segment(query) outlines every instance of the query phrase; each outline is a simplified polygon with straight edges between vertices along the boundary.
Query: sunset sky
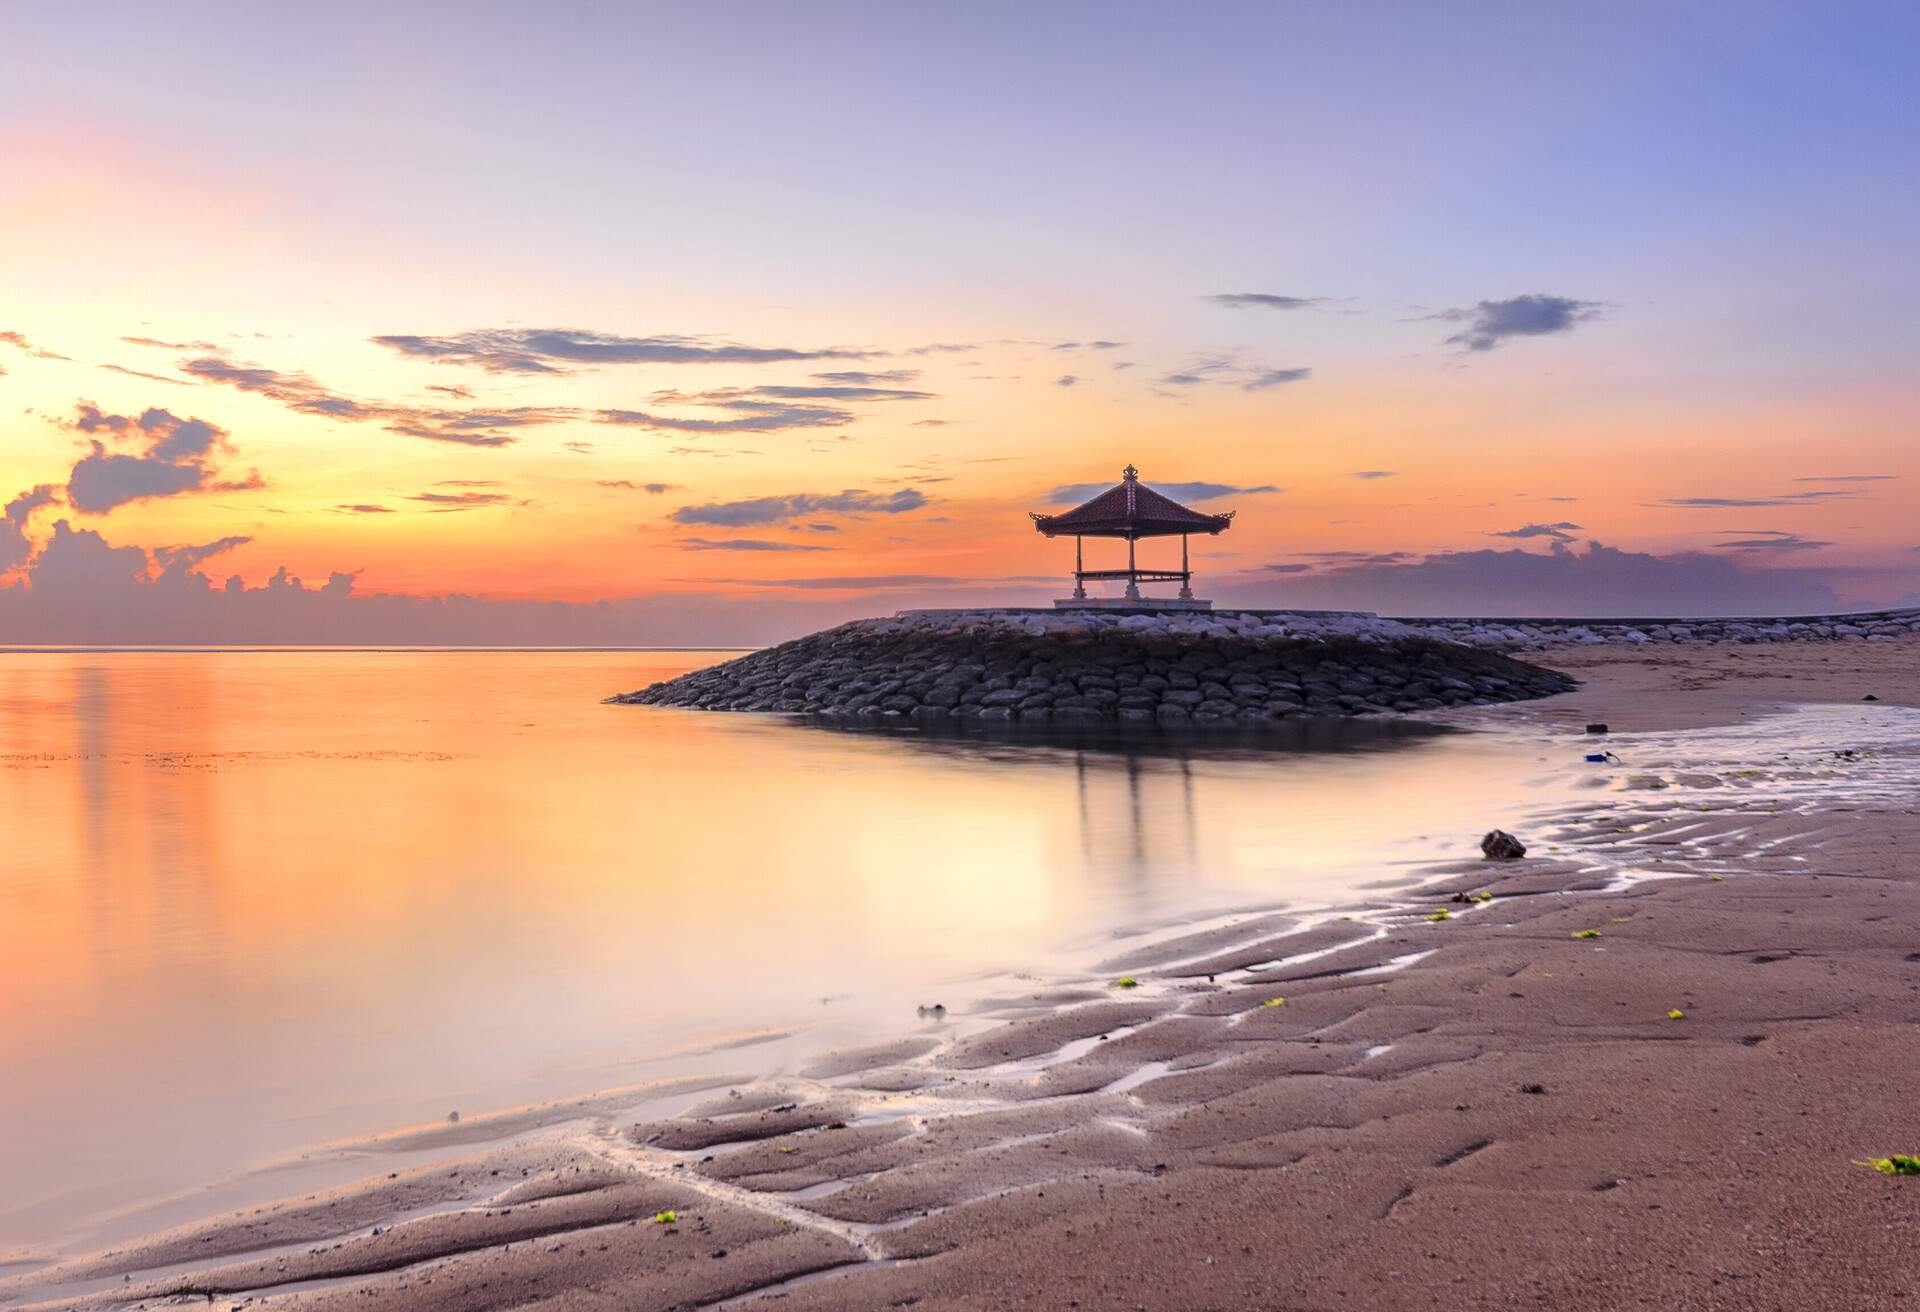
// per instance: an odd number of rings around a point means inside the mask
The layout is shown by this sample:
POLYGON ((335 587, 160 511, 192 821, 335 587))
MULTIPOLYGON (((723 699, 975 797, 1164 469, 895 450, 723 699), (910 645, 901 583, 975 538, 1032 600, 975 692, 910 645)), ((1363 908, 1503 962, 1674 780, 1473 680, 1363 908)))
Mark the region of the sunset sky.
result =
POLYGON ((1224 5, 67 5, 22 3, 0 12, 0 641, 763 641, 858 613, 1062 595, 1072 544, 1040 540, 1027 520, 1138 467, 1147 482, 1238 518, 1229 534, 1194 544, 1199 591, 1225 602, 1499 614, 1820 611, 1920 600, 1918 484, 1920 9, 1907 5, 1224 5))

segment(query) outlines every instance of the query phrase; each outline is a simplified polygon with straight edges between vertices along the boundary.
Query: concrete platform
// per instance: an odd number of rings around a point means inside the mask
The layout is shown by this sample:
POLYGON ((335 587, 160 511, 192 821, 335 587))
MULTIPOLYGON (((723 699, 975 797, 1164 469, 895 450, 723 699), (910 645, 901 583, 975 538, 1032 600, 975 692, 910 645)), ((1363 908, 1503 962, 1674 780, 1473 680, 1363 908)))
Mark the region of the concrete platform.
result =
POLYGON ((1055 600, 1053 604, 1056 610, 1140 611, 1206 611, 1212 609, 1213 603, 1210 599, 1150 598, 1070 598, 1055 600))

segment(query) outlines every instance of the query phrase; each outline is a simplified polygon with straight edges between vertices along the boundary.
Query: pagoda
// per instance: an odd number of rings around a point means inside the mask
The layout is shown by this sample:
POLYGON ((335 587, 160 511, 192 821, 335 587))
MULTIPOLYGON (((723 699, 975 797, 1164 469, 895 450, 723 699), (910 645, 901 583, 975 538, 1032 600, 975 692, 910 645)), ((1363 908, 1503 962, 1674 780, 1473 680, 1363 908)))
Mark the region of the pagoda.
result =
POLYGON ((1189 508, 1141 483, 1131 463, 1124 471, 1122 482, 1075 508, 1056 515, 1031 514, 1037 531, 1047 538, 1073 536, 1076 546, 1073 598, 1055 601, 1056 608, 1156 609, 1209 609, 1212 602, 1193 598, 1187 539, 1192 534, 1217 535, 1231 527, 1233 513, 1206 514, 1189 508), (1181 538, 1181 562, 1178 570, 1140 568, 1137 564, 1135 543, 1141 538, 1177 536, 1181 538), (1126 569, 1085 569, 1082 540, 1089 537, 1126 539, 1128 556, 1126 569), (1124 596, 1117 598, 1089 598, 1085 586, 1088 581, 1126 580, 1124 596), (1181 585, 1177 599, 1142 597, 1140 583, 1177 582, 1181 585))

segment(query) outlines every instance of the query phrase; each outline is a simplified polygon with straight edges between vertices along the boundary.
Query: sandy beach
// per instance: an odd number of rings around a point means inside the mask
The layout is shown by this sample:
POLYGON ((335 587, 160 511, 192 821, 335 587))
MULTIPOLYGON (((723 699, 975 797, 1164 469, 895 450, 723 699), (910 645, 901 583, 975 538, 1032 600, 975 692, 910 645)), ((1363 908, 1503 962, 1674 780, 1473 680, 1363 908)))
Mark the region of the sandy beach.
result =
POLYGON ((1907 1260, 1920 1230, 1920 1180, 1879 1175, 1861 1161, 1920 1150, 1912 1090, 1920 1079, 1920 890, 1905 856, 1920 835, 1920 639, 1799 645, 1598 647, 1528 657, 1583 681, 1578 691, 1539 702, 1441 713, 1464 725, 1491 716, 1538 726, 1571 753, 1612 750, 1586 799, 1549 817, 1462 814, 1460 829, 1515 828, 1531 850, 1520 862, 1469 861, 1383 882, 1376 900, 1317 917, 1257 910, 1141 940, 1026 993, 965 1000, 876 1047, 836 1053, 777 1080, 737 1071, 389 1135, 363 1145, 365 1180, 184 1226, 111 1251, 0 1269, 0 1306, 198 1306, 303 1309, 701 1308, 920 1309, 1887 1308, 1915 1298, 1907 1260))

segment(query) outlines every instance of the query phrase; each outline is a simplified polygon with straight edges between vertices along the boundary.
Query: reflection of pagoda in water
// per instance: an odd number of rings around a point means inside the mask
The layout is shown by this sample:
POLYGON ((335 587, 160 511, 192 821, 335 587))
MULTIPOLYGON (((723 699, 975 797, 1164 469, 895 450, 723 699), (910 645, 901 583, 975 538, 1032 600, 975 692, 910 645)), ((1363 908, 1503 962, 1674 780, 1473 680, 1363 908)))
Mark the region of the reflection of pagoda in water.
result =
POLYGON ((1206 514, 1191 509, 1139 482, 1137 471, 1131 464, 1123 472, 1123 481, 1076 508, 1057 515, 1032 514, 1037 531, 1048 537, 1073 536, 1076 546, 1073 597, 1056 601, 1056 608, 1091 608, 1145 610, 1210 609, 1211 601, 1193 598, 1187 539, 1192 534, 1216 535, 1229 529, 1234 514, 1206 514), (1179 570, 1141 568, 1137 565, 1136 544, 1140 538, 1180 536, 1181 562, 1179 570), (1085 569, 1083 539, 1088 537, 1125 539, 1129 550, 1126 569, 1085 569), (1126 580, 1124 596, 1117 598, 1090 598, 1085 589, 1086 581, 1126 580), (1180 582, 1178 599, 1142 597, 1140 583, 1180 582))
POLYGON ((1164 760, 1127 752, 1117 759, 1105 753, 1092 756, 1084 750, 1073 753, 1081 851, 1088 868, 1122 872, 1127 892, 1137 899, 1145 896, 1157 870, 1192 869, 1198 859, 1196 804, 1191 760, 1180 754, 1164 760), (1113 783, 1120 784, 1120 796, 1113 796, 1113 783))

